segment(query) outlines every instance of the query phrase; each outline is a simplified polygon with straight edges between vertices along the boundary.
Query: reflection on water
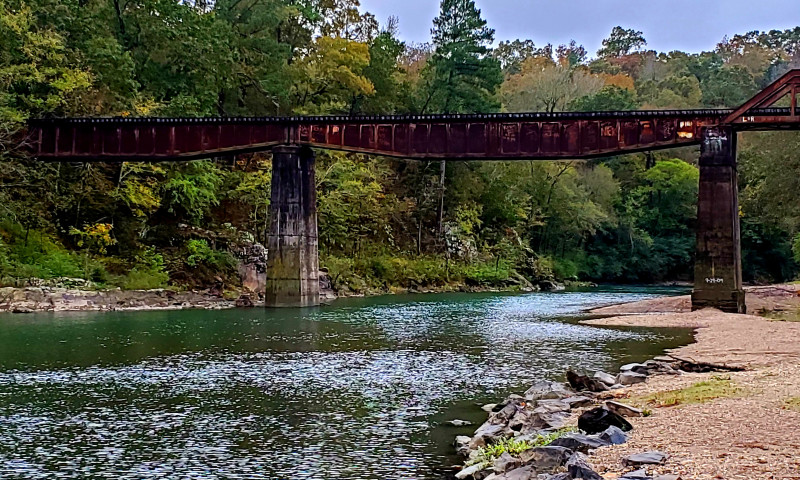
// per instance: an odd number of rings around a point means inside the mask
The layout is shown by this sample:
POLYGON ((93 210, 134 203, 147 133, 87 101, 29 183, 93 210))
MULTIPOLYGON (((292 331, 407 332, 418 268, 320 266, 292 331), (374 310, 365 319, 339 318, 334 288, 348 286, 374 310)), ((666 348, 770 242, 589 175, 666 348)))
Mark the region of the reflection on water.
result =
POLYGON ((218 478, 436 479, 438 468, 454 462, 450 445, 454 435, 472 430, 441 425, 445 420, 460 418, 480 422, 485 415, 476 405, 497 399, 542 377, 559 378, 567 365, 587 369, 608 368, 657 354, 664 348, 688 342, 688 331, 616 330, 575 325, 575 314, 591 306, 652 297, 652 289, 518 295, 439 295, 340 300, 333 306, 304 311, 230 310, 12 316, 0 317, 0 478, 167 478, 171 479, 218 478))

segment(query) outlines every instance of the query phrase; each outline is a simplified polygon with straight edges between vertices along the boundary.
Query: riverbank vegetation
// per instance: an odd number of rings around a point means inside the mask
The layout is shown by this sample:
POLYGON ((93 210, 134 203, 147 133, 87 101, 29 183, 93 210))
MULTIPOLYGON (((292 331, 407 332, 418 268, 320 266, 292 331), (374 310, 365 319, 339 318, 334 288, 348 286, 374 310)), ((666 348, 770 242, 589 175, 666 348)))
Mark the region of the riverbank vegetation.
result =
MULTIPOLYGON (((0 276, 6 284, 64 277, 85 278, 97 284, 136 288, 237 284, 236 251, 242 244, 265 243, 268 226, 270 158, 268 153, 175 164, 39 164, 25 157, 22 133, 26 118, 46 116, 205 116, 327 114, 398 114, 736 107, 790 68, 800 68, 800 27, 783 31, 741 33, 722 40, 714 49, 698 54, 650 51, 642 32, 615 28, 594 56, 579 44, 537 45, 526 39, 499 40, 472 0, 443 0, 429 44, 406 44, 398 39, 399 21, 378 19, 361 8, 357 0, 128 0, 0 0, 0 236, 0 276)), ((556 278, 633 283, 691 278, 698 174, 695 148, 648 155, 640 154, 582 162, 415 162, 319 151, 317 171, 321 260, 337 286, 355 291, 457 284, 496 285, 556 278)), ((800 255, 799 179, 800 137, 794 133, 744 134, 740 152, 741 211, 746 280, 779 281, 794 277, 800 255)))
POLYGON ((663 391, 653 393, 647 396, 633 399, 634 403, 660 408, 692 404, 702 404, 720 398, 728 398, 740 395, 743 393, 741 388, 731 381, 730 376, 721 376, 717 375, 708 380, 704 381, 698 382, 684 389, 663 391))

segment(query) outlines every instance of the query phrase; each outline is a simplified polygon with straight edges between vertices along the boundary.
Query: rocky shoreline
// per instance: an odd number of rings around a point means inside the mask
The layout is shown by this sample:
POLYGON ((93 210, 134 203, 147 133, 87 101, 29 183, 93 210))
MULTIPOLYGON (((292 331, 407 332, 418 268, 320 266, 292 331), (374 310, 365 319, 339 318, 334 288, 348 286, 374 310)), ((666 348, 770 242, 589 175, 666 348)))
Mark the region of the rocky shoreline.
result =
POLYGON ((796 284, 747 288, 747 300, 750 310, 759 312, 762 316, 728 314, 711 309, 691 313, 687 297, 672 297, 607 307, 589 313, 607 315, 580 323, 598 326, 682 327, 695 329, 695 342, 640 364, 624 365, 617 376, 598 372, 591 377, 568 372, 568 384, 541 382, 521 395, 513 395, 496 406, 487 407, 489 418, 471 437, 459 437, 455 446, 467 461, 455 478, 483 480, 568 480, 572 479, 639 480, 750 480, 756 478, 800 478, 799 438, 795 433, 800 420, 800 287, 796 284), (785 315, 789 321, 775 321, 785 315))
MULTIPOLYGON (((536 383, 522 395, 512 395, 496 405, 491 404, 483 407, 489 414, 488 420, 477 429, 472 437, 460 436, 454 441, 457 452, 466 459, 464 466, 453 478, 461 480, 601 480, 605 478, 592 469, 589 458, 599 449, 627 443, 629 433, 635 428, 626 418, 643 417, 649 412, 614 400, 611 392, 642 383, 655 376, 677 376, 696 369, 691 363, 668 357, 661 357, 646 362, 624 365, 615 376, 599 370, 591 377, 567 370, 567 383, 544 381, 536 383)), ((669 455, 659 451, 643 451, 625 456, 620 462, 627 467, 618 480, 676 480, 680 477, 668 474, 647 474, 647 466, 664 465, 669 455)))
MULTIPOLYGON (((169 289, 139 290, 104 289, 92 289, 89 283, 80 279, 61 279, 57 282, 25 287, 0 287, 0 312, 21 313, 48 312, 181 310, 186 309, 220 309, 261 307, 264 303, 262 294, 254 293, 251 289, 223 290, 222 286, 203 290, 181 291, 169 289)), ((565 285, 548 280, 541 285, 510 285, 502 288, 478 286, 452 285, 438 288, 415 289, 358 293, 334 290, 326 273, 320 272, 321 302, 328 303, 339 298, 374 296, 398 294, 420 294, 454 292, 475 293, 490 292, 494 293, 511 292, 560 291, 565 290, 565 285)), ((575 286, 585 286, 576 282, 575 286)))

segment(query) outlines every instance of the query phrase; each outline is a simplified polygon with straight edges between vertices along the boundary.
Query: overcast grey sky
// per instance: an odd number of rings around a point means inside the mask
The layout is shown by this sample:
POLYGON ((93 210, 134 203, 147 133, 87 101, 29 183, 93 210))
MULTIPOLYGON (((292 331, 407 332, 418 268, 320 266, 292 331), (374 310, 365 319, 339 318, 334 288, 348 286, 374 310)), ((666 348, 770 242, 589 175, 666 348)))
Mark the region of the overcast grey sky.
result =
MULTIPOLYGON (((490 26, 496 29, 497 41, 519 38, 530 38, 538 45, 567 43, 571 38, 585 45, 591 54, 597 51, 602 41, 616 24, 643 31, 649 47, 658 51, 678 50, 696 52, 713 49, 723 36, 755 30, 787 29, 800 25, 800 0, 545 0, 475 0, 490 26)), ((438 13, 440 0, 361 0, 362 6, 376 15, 383 24, 391 14, 400 19, 400 35, 403 40, 415 42, 429 42, 432 20, 438 13)))

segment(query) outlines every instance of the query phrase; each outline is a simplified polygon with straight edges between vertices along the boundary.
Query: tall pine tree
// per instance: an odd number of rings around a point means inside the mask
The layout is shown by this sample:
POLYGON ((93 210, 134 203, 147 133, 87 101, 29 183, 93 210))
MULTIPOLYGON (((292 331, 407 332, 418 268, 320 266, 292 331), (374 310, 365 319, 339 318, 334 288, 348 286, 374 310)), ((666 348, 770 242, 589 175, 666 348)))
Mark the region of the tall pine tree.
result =
POLYGON ((500 106, 495 94, 503 79, 500 62, 491 56, 489 47, 493 41, 495 31, 487 26, 473 0, 442 0, 440 14, 434 21, 434 27, 431 31, 435 50, 427 71, 429 90, 425 111, 436 113, 484 113, 497 110, 500 106))
MULTIPOLYGON (((498 110, 501 105, 496 97, 497 90, 504 80, 500 62, 490 54, 490 46, 494 39, 494 29, 489 28, 473 0, 442 0, 439 15, 434 21, 434 27, 431 31, 435 50, 427 71, 429 91, 427 101, 423 111, 437 113, 485 113, 498 110)), ((440 164, 440 187, 438 216, 437 223, 439 236, 443 235, 446 180, 446 163, 443 159, 440 164)))

